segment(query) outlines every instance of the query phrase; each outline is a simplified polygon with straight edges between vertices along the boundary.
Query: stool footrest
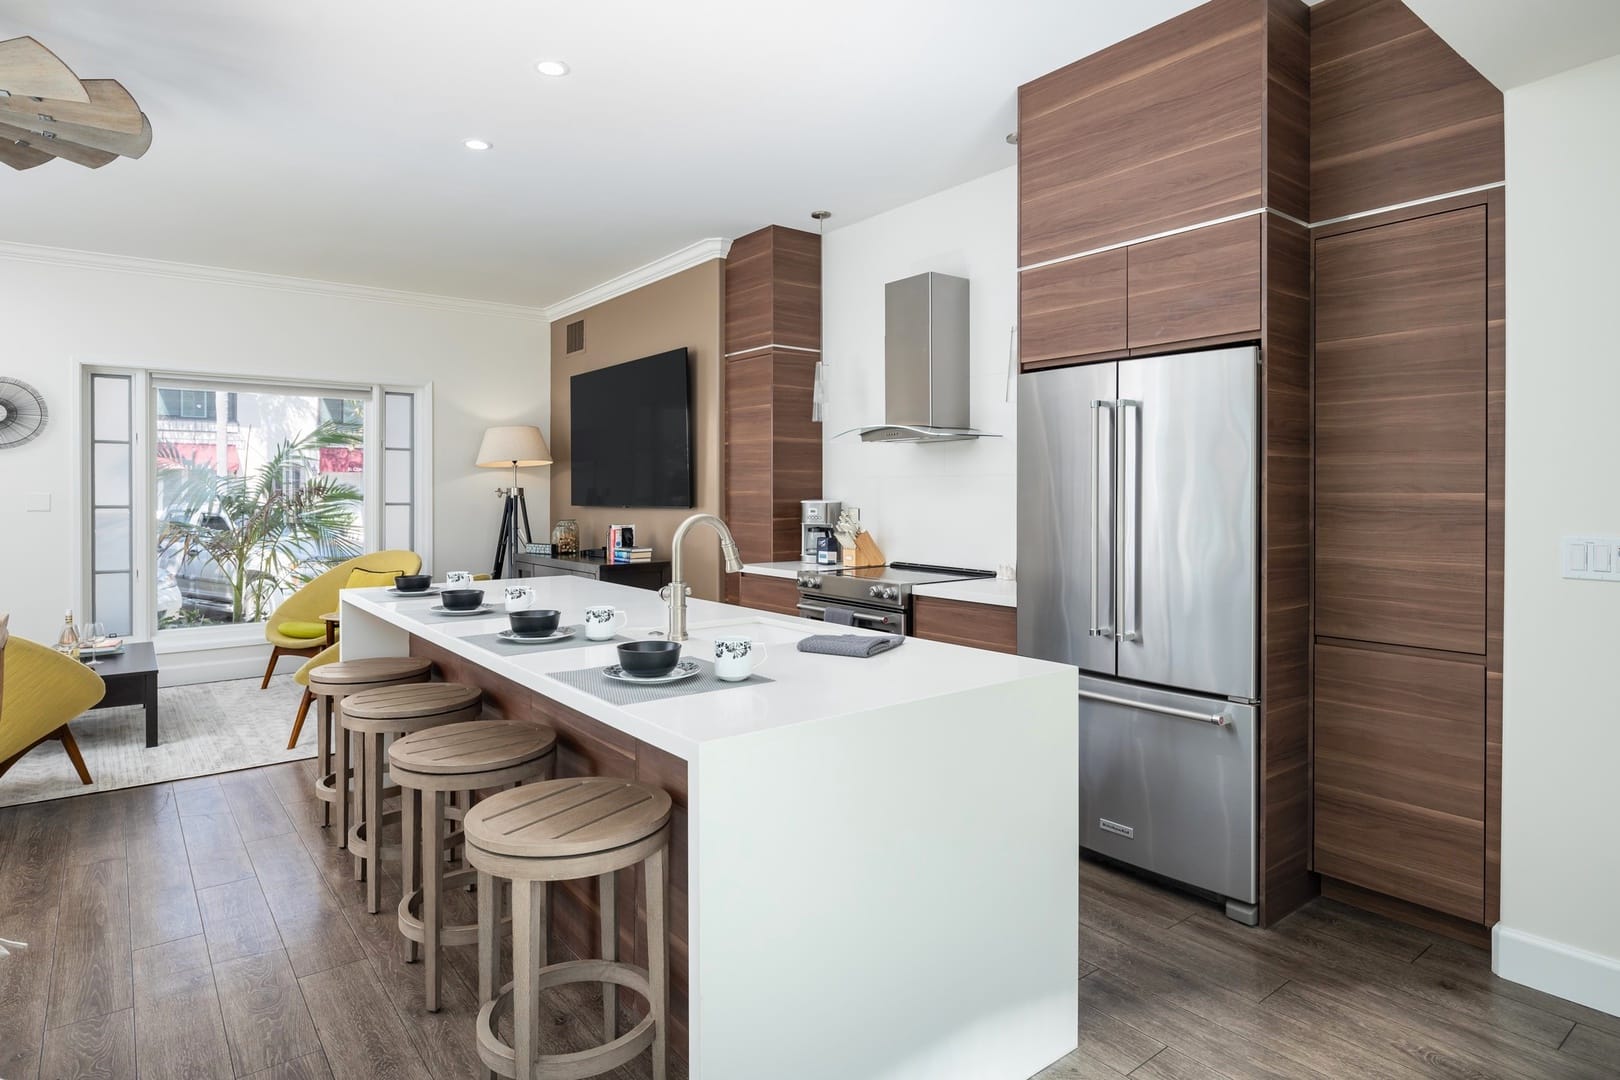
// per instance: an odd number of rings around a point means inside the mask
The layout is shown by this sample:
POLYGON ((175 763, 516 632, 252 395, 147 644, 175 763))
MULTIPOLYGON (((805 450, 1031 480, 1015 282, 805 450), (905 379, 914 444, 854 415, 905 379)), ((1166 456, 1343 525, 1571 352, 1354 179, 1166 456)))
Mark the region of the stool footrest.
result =
MULTIPOLYGON (((402 897, 398 906, 398 925, 401 935, 408 940, 423 944, 426 939, 425 929, 421 914, 423 890, 419 888, 402 897)), ((456 946, 478 944, 479 928, 476 922, 458 924, 443 924, 440 929, 440 945, 445 946, 456 946)), ((460 886, 476 879, 476 872, 470 869, 446 874, 444 880, 446 889, 460 886)), ((506 915, 501 921, 502 926, 511 926, 511 917, 506 915)))
MULTIPOLYGON (((654 1016, 650 1012, 624 1034, 600 1046, 565 1054, 537 1056, 536 1061, 547 1080, 587 1080, 628 1063, 654 1043, 654 1016)), ((622 986, 642 996, 651 1006, 651 989, 646 970, 626 963, 589 958, 549 965, 537 971, 534 984, 536 992, 577 982, 604 982, 622 986)), ((511 1011, 514 984, 508 983, 496 998, 481 1005, 477 1020, 478 1055, 486 1066, 503 1077, 516 1076, 516 1057, 513 1048, 497 1034, 500 1019, 511 1011)))

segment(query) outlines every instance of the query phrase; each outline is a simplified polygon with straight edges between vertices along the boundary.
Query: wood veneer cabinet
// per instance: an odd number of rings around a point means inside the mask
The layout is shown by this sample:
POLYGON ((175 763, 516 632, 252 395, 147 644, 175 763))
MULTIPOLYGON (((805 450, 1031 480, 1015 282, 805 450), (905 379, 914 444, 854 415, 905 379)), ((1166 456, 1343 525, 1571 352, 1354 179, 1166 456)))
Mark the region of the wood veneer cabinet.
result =
POLYGON ((924 596, 913 596, 911 633, 919 638, 1014 654, 1017 650, 1017 617, 1016 608, 924 596))
POLYGON ((1213 0, 1199 8, 1025 85, 1019 91, 1020 361, 1026 369, 1261 337, 1262 324, 1262 210, 1269 207, 1299 219, 1308 212, 1308 10, 1297 0, 1213 0))
POLYGON ((1502 546, 1505 350, 1504 220, 1501 95, 1398 0, 1325 0, 1311 11, 1311 190, 1315 287, 1315 476, 1314 865, 1325 893, 1477 942, 1498 916, 1500 835, 1502 546))
POLYGON ((790 616, 798 616, 797 604, 799 597, 796 580, 746 573, 740 575, 740 588, 739 603, 743 606, 790 616))
MULTIPOLYGON (((772 225, 735 240, 727 257, 725 273, 725 342, 723 427, 726 450, 723 512, 746 563, 797 559, 800 551, 800 501, 822 496, 822 424, 811 419, 815 364, 820 358, 820 236, 772 225)), ((726 598, 735 602, 740 587, 735 574, 727 577, 726 598)))

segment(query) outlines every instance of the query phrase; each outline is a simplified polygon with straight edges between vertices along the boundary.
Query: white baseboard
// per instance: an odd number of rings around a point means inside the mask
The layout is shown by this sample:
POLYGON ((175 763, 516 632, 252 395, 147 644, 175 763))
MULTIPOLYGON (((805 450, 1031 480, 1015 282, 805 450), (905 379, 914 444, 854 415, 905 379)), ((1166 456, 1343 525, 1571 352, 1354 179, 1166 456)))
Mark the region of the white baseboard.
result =
POLYGON ((1620 1017, 1620 960, 1576 948, 1566 944, 1510 928, 1499 922, 1492 930, 1492 967, 1497 976, 1620 1017))
MULTIPOLYGON (((192 650, 162 651, 159 656, 159 686, 175 686, 262 677, 270 650, 268 645, 262 642, 256 645, 192 650)), ((286 657, 277 667, 278 674, 292 674, 305 660, 299 657, 286 657)))

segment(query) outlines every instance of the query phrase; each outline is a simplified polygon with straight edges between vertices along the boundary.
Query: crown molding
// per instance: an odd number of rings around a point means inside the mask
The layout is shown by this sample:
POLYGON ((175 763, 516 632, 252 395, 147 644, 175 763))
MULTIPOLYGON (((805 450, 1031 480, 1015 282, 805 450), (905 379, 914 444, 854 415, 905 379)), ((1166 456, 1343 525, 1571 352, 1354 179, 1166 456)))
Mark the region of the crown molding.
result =
POLYGON ((544 308, 543 312, 547 321, 553 321, 628 293, 662 279, 715 259, 724 259, 730 251, 731 239, 715 237, 703 239, 544 308))
POLYGON ((141 275, 383 303, 450 312, 549 322, 548 309, 480 300, 281 275, 21 243, 0 241, 0 258, 81 269, 141 275))

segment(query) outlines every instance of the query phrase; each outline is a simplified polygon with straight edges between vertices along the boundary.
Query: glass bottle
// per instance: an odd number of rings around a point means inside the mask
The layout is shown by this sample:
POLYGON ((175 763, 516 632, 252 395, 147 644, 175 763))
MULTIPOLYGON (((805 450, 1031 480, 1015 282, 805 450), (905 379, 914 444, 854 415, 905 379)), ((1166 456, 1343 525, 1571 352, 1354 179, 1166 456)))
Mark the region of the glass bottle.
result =
POLYGON ((57 650, 75 660, 79 659, 81 642, 79 634, 75 626, 72 610, 68 610, 65 616, 64 626, 59 636, 56 646, 57 650))
POLYGON ((577 555, 579 550, 579 534, 577 521, 573 519, 561 519, 556 522, 552 532, 553 552, 555 556, 570 556, 577 555))

